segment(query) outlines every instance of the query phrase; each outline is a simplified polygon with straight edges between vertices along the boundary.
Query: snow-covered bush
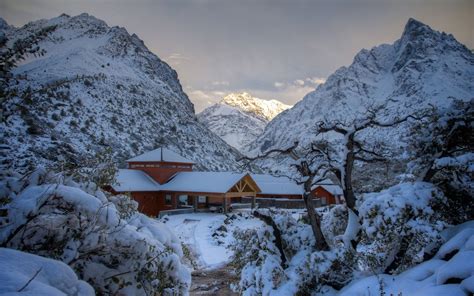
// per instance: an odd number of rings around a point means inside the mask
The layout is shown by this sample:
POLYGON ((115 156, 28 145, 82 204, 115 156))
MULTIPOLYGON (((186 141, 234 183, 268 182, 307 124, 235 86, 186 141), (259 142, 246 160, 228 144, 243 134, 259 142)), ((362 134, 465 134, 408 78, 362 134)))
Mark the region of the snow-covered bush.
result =
POLYGON ((119 194, 121 195, 113 195, 108 197, 108 200, 114 204, 119 214, 122 219, 129 219, 134 216, 137 212, 138 208, 138 203, 134 200, 128 195, 124 194, 119 194))
POLYGON ((11 295, 26 293, 30 295, 42 295, 46 296, 67 295, 72 295, 91 296, 95 295, 93 288, 85 282, 78 279, 73 270, 68 266, 62 262, 6 248, 0 248, 0 259, 1 265, 0 274, 1 292, 11 295))
POLYGON ((424 256, 440 245, 441 241, 439 234, 447 225, 442 220, 441 214, 434 210, 446 204, 446 198, 440 190, 430 183, 415 182, 413 183, 403 183, 389 188, 380 192, 365 194, 358 202, 359 217, 362 223, 362 238, 357 250, 361 261, 362 271, 369 273, 380 273, 386 271, 398 273, 424 260, 424 256))
POLYGON ((280 285, 286 278, 281 263, 281 259, 279 251, 273 242, 274 236, 270 227, 266 226, 261 228, 255 229, 240 230, 238 229, 234 232, 235 242, 231 247, 234 252, 232 263, 237 270, 241 274, 241 278, 237 288, 242 295, 269 295, 271 291, 280 285))
POLYGON ((474 219, 474 152, 462 154, 454 156, 447 156, 439 158, 434 161, 433 168, 436 172, 431 181, 439 186, 449 197, 448 202, 448 206, 442 209, 443 215, 453 224, 457 224, 474 219))
POLYGON ((359 296, 383 295, 472 295, 474 291, 474 251, 474 220, 466 223, 445 229, 441 234, 445 242, 433 258, 413 267, 398 275, 379 274, 353 281, 336 295, 344 296, 361 295, 359 296))
POLYGON ((284 210, 271 209, 267 210, 259 210, 259 211, 268 215, 273 219, 281 234, 282 244, 286 257, 289 259, 294 256, 298 252, 304 250, 311 250, 315 244, 315 239, 309 224, 299 222, 292 216, 291 212, 284 210))
MULTIPOLYGON (((273 242, 275 238, 271 226, 266 226, 261 231, 251 230, 235 232, 235 243, 233 247, 235 252, 234 263, 241 272, 241 280, 239 284, 240 291, 247 295, 289 295, 293 294, 306 295, 318 290, 325 285, 330 285, 337 288, 341 287, 352 279, 355 263, 354 252, 341 244, 329 251, 314 251, 315 245, 315 240, 309 225, 293 218, 290 212, 283 210, 259 210, 260 214, 270 216, 280 231, 282 243, 287 261, 282 268, 279 250, 273 242)), ((342 215, 343 209, 335 210, 325 210, 323 215, 331 216, 335 213, 342 215)), ((338 230, 333 233, 334 238, 339 235, 338 230)), ((334 222, 336 218, 332 217, 327 219, 334 222)), ((345 221, 342 233, 343 235, 346 226, 345 221)))
POLYGON ((341 237, 345 233, 347 226, 348 216, 347 207, 343 205, 336 205, 334 206, 321 208, 325 211, 320 211, 322 215, 321 220, 321 228, 328 245, 332 248, 336 247, 337 243, 336 238, 341 237))
POLYGON ((438 186, 449 198, 447 207, 442 209, 446 218, 450 219, 450 223, 457 224, 474 219, 474 134, 474 98, 469 101, 454 100, 447 108, 436 110, 431 117, 419 122, 413 128, 413 136, 411 140, 411 145, 408 150, 412 160, 408 165, 410 173, 438 186))
MULTIPOLYGON (((114 197, 115 204, 108 200, 105 194, 92 183, 77 184, 68 178, 63 178, 63 184, 50 182, 57 179, 57 175, 46 174, 38 171, 27 178, 19 179, 12 176, 4 178, 0 183, 0 193, 10 196, 11 202, 5 205, 7 215, 0 218, 0 246, 19 250, 62 261, 74 269, 80 278, 90 283, 98 293, 111 294, 145 295, 151 292, 163 294, 169 293, 182 294, 188 292, 190 281, 190 271, 181 264, 182 251, 179 241, 164 225, 137 212, 128 211, 125 215, 117 210, 116 204, 124 205, 123 198, 114 197)), ((133 207, 133 203, 129 203, 127 208, 133 207)))

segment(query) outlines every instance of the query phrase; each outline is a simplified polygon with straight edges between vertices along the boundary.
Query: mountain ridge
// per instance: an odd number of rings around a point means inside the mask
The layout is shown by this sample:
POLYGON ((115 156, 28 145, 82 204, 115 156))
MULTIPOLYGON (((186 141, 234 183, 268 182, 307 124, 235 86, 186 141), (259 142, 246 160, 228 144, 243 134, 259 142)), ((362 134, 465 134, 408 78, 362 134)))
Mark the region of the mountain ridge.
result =
MULTIPOLYGON (((297 140, 303 147, 316 139, 314 132, 315 123, 320 120, 336 120, 349 123, 353 120, 363 118, 367 109, 381 105, 387 105, 382 116, 387 119, 402 114, 412 113, 432 105, 441 108, 447 108, 455 99, 472 100, 474 92, 474 56, 471 51, 457 41, 451 34, 441 33, 418 21, 411 19, 407 22, 400 38, 392 44, 382 44, 369 50, 363 49, 355 56, 351 65, 339 68, 321 85, 314 91, 309 93, 292 108, 274 119, 267 126, 265 130, 255 141, 250 144, 249 153, 253 155, 260 154, 273 148, 288 148, 297 140)), ((382 132, 370 130, 371 136, 385 142, 401 143, 398 148, 403 150, 404 138, 409 125, 405 124, 397 128, 382 132)), ((291 160, 269 159, 258 163, 268 170, 288 167, 291 160)), ((369 131, 365 136, 370 136, 369 131)))
POLYGON ((10 86, 28 94, 27 99, 16 97, 5 103, 4 115, 7 119, 1 123, 2 137, 0 148, 0 163, 3 169, 26 171, 37 165, 48 165, 62 161, 72 162, 79 160, 80 156, 93 154, 111 146, 116 158, 123 166, 125 159, 161 146, 169 148, 197 163, 196 168, 206 170, 238 170, 237 160, 241 155, 197 121, 193 105, 183 90, 175 70, 150 51, 137 35, 128 33, 126 29, 119 27, 109 27, 105 22, 87 14, 72 17, 65 15, 50 19, 31 22, 20 28, 7 28, 2 31, 8 40, 7 46, 11 47, 15 41, 37 34, 42 28, 53 27, 52 31, 39 41, 38 46, 46 51, 44 55, 28 56, 12 72, 18 79, 18 85, 10 86))

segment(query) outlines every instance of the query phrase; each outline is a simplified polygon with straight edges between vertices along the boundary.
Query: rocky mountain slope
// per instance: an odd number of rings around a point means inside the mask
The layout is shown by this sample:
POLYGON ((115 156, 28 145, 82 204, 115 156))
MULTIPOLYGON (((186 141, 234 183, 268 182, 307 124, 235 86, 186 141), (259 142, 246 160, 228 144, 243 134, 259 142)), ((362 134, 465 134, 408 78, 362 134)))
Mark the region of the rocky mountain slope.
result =
POLYGON ((220 137, 230 145, 244 152, 248 147, 249 143, 253 142, 263 131, 268 122, 285 110, 289 109, 291 106, 286 105, 276 100, 264 100, 256 98, 245 92, 241 93, 232 93, 226 96, 218 103, 207 108, 197 115, 199 121, 220 137))
MULTIPOLYGON (((307 95, 291 109, 282 114, 269 123, 260 137, 250 145, 251 154, 258 154, 275 147, 286 148, 292 146, 295 140, 303 145, 315 140, 314 129, 316 121, 327 119, 349 123, 354 119, 364 117, 368 108, 386 104, 386 113, 381 115, 386 118, 415 113, 431 104, 439 108, 445 108, 456 99, 467 101, 474 98, 474 54, 451 35, 436 31, 416 20, 410 19, 406 25, 401 38, 391 45, 385 44, 375 47, 370 50, 363 49, 356 55, 352 64, 347 67, 342 67, 329 77, 325 83, 307 95)), ((371 130, 364 135, 398 148, 401 156, 403 155, 404 143, 408 124, 391 129, 371 130)), ((289 166, 281 159, 269 158, 259 164, 269 169, 289 166)))
POLYGON ((11 48, 15 41, 40 34, 41 30, 48 29, 48 33, 39 40, 38 46, 45 52, 43 56, 30 55, 13 70, 20 84, 12 86, 28 95, 22 97, 15 97, 2 104, 3 117, 1 127, 0 166, 4 169, 26 170, 32 166, 60 160, 73 161, 80 155, 93 153, 110 146, 120 161, 160 146, 165 146, 197 162, 197 168, 211 170, 229 170, 237 168, 235 160, 240 154, 196 120, 193 105, 183 91, 176 72, 168 65, 147 49, 144 43, 134 34, 130 35, 124 28, 108 26, 105 22, 87 14, 73 17, 62 15, 53 19, 31 22, 20 28, 9 27, 3 20, 0 29, 8 40, 6 46, 11 48))

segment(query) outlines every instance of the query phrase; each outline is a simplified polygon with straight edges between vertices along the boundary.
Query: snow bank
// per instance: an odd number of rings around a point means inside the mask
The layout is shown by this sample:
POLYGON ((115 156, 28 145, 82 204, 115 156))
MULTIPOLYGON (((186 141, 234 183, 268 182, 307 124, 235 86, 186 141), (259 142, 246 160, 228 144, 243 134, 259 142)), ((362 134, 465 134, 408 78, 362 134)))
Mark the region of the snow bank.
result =
POLYGON ((78 279, 76 275, 72 269, 62 262, 6 248, 0 248, 0 260, 2 268, 0 268, 0 274, 1 292, 11 295, 24 295, 22 294, 53 296, 58 295, 78 295, 82 296, 95 295, 93 288, 85 282, 78 279))
POLYGON ((396 276, 392 276, 384 274, 369 277, 354 281, 342 290, 337 295, 345 296, 354 295, 366 296, 379 294, 381 289, 388 295, 472 295, 474 291, 474 224, 472 220, 463 224, 448 230, 457 230, 457 234, 454 234, 448 241, 443 244, 434 258, 418 265, 396 276))
MULTIPOLYGON (((64 262, 74 269, 80 278, 90 283, 98 293, 109 294, 144 295, 149 292, 187 294, 191 281, 190 272, 181 262, 183 254, 179 240, 166 226, 135 211, 132 204, 126 215, 119 211, 114 203, 109 201, 103 192, 90 184, 78 184, 67 182, 70 186, 59 184, 35 184, 43 179, 33 175, 21 185, 19 180, 9 180, 0 182, 0 190, 10 196, 11 202, 6 205, 7 217, 0 217, 0 243, 10 248, 27 251, 41 256, 57 259, 64 262), (20 186, 9 186, 15 184, 20 186)), ((112 199, 117 203, 117 198, 112 199)))

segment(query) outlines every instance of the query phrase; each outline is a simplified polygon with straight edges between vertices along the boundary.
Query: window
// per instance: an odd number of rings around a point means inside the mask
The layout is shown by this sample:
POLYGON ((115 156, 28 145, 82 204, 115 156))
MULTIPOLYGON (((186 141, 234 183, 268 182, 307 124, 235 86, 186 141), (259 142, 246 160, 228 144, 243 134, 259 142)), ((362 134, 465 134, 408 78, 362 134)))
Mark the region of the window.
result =
POLYGON ((199 196, 198 198, 198 202, 202 204, 202 203, 206 203, 206 196, 199 196))
POLYGON ((165 204, 167 205, 171 205, 172 203, 172 198, 170 194, 166 194, 165 197, 165 204))
POLYGON ((180 195, 179 198, 179 204, 182 205, 187 205, 188 203, 188 196, 186 195, 180 195))

